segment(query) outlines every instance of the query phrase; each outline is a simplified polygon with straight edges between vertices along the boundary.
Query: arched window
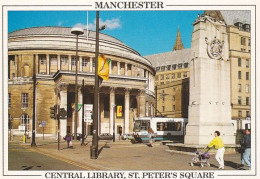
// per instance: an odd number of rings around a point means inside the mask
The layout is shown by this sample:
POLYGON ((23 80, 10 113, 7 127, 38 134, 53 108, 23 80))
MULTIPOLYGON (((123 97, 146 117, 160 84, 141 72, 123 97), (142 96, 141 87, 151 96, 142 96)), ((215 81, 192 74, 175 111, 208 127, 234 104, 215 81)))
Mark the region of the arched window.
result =
POLYGON ((24 113, 26 114, 22 114, 21 119, 21 125, 25 126, 25 130, 29 130, 29 118, 28 114, 24 113))

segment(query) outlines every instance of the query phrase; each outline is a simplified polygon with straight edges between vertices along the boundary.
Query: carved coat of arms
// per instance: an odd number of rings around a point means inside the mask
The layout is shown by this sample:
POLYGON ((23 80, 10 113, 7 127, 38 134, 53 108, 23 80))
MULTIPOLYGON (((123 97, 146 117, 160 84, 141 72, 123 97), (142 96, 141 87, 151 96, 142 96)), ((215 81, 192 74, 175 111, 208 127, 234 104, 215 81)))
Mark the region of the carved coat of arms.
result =
POLYGON ((218 59, 217 60, 222 58, 222 52, 224 43, 225 42, 218 39, 216 39, 216 37, 210 42, 209 43, 207 38, 205 38, 207 45, 207 52, 210 58, 214 59, 218 59))

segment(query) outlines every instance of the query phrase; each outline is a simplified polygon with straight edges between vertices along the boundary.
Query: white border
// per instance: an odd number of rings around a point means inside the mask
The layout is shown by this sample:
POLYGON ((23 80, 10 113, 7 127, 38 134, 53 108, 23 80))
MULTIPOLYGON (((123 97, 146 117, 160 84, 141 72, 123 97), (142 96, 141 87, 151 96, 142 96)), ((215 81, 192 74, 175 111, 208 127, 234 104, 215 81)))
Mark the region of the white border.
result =
MULTIPOLYGON (((176 1, 162 0, 165 4, 178 6, 165 6, 165 8, 159 10, 214 10, 218 9, 225 10, 251 10, 251 78, 251 118, 257 120, 256 111, 255 112, 256 97, 259 99, 258 95, 256 96, 256 87, 260 87, 255 82, 256 72, 254 67, 256 67, 256 51, 255 53, 256 45, 255 30, 260 28, 257 28, 255 23, 256 21, 255 17, 258 8, 255 1, 248 1, 246 2, 242 0, 236 1, 229 1, 229 4, 225 1, 221 0, 214 2, 214 6, 211 1, 191 1, 193 0, 182 2, 184 1, 176 1), (231 6, 223 6, 223 4, 229 5, 231 6), (254 11, 256 6, 256 12, 254 11), (188 6, 193 5, 195 6, 188 6), (240 6, 233 6, 238 5, 240 6)), ((60 0, 47 0, 43 2, 45 3, 26 0, 26 1, 11 1, 4 0, 0 5, 13 5, 11 6, 6 6, 1 8, 1 18, 3 12, 4 18, 3 26, 1 29, 1 34, 5 34, 1 38, 3 41, 4 46, 0 45, 1 51, 3 53, 3 61, 1 65, 7 66, 7 61, 4 59, 8 59, 8 50, 7 46, 8 38, 8 30, 7 11, 10 10, 67 10, 96 10, 94 7, 94 0, 89 1, 83 0, 74 1, 60 0), (37 5, 32 7, 32 4, 37 5), (87 6, 78 6, 80 5, 85 5, 87 6), (87 5, 93 5, 91 7, 87 5)), ((256 153, 255 148, 252 148, 252 170, 250 171, 235 170, 229 171, 214 171, 215 175, 215 178, 224 178, 219 175, 230 175, 229 178, 241 178, 240 174, 241 175, 254 175, 257 171, 254 164, 257 162, 259 166, 259 160, 254 158, 256 153)), ((7 171, 8 167, 8 160, 4 160, 4 175, 10 175, 14 174, 17 175, 25 175, 29 173, 31 175, 36 175, 40 174, 44 178, 44 174, 48 171, 7 171)), ((3 104, 8 104, 7 98, 8 88, 8 79, 1 77, 1 83, 4 78, 4 88, 2 87, 2 92, 0 95, 4 108, 0 107, 0 112, 2 115, 2 108, 4 111, 8 111, 8 106, 3 104)), ((8 124, 7 120, 4 120, 4 138, 2 136, 0 139, 1 145, 4 139, 4 155, 7 156, 8 154, 8 136, 5 134, 8 134, 8 124)), ((255 146, 255 138, 253 134, 257 134, 259 141, 259 134, 255 129, 259 126, 256 126, 255 120, 252 120, 252 145, 255 146)), ((0 71, 4 76, 8 76, 7 74, 7 70, 2 71, 2 66, 0 71)), ((5 113, 4 119, 8 119, 8 113, 5 113)), ((29 176, 23 177, 19 176, 19 178, 29 178, 29 176)), ((257 176, 243 176, 253 178, 257 176)), ((0 123, 0 126, 2 130, 2 123, 0 123)), ((2 160, 0 166, 2 170, 2 167, 2 160)), ((194 170, 190 170, 190 172, 194 172, 194 170)), ((128 10, 134 10, 133 8, 128 10)), ((152 10, 151 8, 146 10, 152 10)), ((256 124, 259 125, 259 122, 256 124)))

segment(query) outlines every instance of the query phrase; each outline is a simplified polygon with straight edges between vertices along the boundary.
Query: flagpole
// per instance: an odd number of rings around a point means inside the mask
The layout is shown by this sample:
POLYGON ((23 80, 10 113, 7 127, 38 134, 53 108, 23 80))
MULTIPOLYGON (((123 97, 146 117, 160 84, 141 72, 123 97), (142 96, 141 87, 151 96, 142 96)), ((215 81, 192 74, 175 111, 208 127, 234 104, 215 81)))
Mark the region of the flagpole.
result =
POLYGON ((88 42, 88 38, 89 34, 88 36, 89 30, 89 26, 88 23, 89 25, 88 19, 89 21, 89 15, 87 10, 87 40, 88 42))

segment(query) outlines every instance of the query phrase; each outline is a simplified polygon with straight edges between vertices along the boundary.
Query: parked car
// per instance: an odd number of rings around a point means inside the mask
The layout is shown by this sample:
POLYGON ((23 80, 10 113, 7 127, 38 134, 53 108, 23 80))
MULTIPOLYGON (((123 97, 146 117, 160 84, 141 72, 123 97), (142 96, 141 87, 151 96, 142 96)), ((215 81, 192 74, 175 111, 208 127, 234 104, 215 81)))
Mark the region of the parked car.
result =
POLYGON ((122 140, 129 140, 134 139, 133 135, 131 134, 123 134, 121 137, 122 140))
POLYGON ((104 133, 100 134, 98 138, 100 139, 98 140, 112 140, 113 139, 113 135, 112 135, 108 133, 104 133))
MULTIPOLYGON (((77 133, 77 135, 76 139, 81 141, 82 139, 82 134, 81 133, 77 133)), ((74 140, 74 132, 72 135, 72 140, 74 140)), ((85 138, 83 139, 86 139, 86 135, 85 138)))

